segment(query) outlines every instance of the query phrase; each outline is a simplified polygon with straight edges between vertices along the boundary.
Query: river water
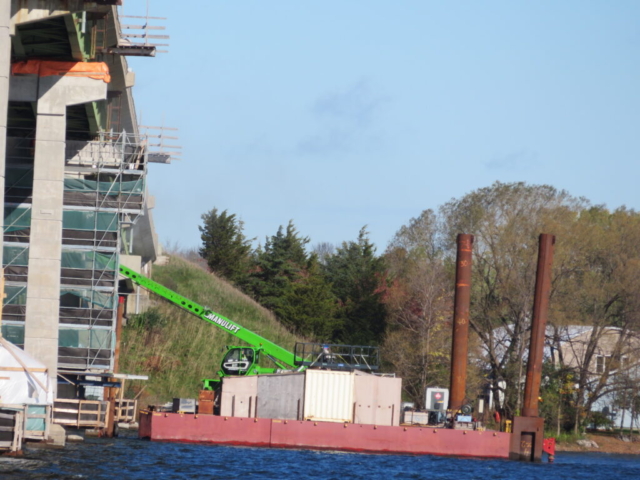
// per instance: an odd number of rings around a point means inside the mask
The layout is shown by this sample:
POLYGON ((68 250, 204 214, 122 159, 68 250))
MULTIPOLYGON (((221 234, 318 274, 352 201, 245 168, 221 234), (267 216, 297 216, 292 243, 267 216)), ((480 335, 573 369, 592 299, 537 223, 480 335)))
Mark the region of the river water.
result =
POLYGON ((347 453, 251 448, 144 441, 131 436, 114 439, 89 438, 84 443, 68 444, 66 448, 58 450, 27 449, 24 457, 17 459, 0 457, 0 479, 170 479, 333 479, 337 480, 380 479, 516 479, 531 480, 538 479, 623 480, 640 479, 640 457, 597 453, 559 453, 554 464, 530 464, 500 460, 487 460, 424 456, 396 455, 371 455, 347 453))

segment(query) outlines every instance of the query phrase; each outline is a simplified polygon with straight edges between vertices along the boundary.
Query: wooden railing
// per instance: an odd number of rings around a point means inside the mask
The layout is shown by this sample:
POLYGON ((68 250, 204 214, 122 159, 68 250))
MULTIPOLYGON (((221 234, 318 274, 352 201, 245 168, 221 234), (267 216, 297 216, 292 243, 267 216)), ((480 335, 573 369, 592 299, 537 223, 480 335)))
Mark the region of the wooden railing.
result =
POLYGON ((56 399, 54 403, 53 414, 53 422, 65 426, 73 426, 77 428, 85 427, 96 428, 102 428, 106 426, 106 418, 109 407, 109 402, 90 400, 64 399, 56 399))
POLYGON ((117 399, 115 407, 115 422, 121 422, 130 423, 135 421, 136 412, 137 408, 137 400, 125 399, 117 399))
POLYGON ((22 444, 24 425, 24 412, 15 410, 3 409, 0 412, 0 450, 6 450, 14 452, 21 450, 22 444))

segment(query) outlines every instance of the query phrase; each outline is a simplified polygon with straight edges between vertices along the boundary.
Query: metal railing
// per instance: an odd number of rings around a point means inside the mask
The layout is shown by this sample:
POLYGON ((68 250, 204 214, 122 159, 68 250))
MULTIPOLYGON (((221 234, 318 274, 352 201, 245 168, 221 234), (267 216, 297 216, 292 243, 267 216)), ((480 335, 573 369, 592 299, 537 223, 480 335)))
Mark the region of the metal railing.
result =
POLYGON ((373 371, 379 369, 379 348, 371 346, 343 345, 337 344, 310 343, 296 343, 294 351, 296 366, 306 366, 312 368, 320 368, 332 370, 342 370, 346 371, 357 370, 373 371))

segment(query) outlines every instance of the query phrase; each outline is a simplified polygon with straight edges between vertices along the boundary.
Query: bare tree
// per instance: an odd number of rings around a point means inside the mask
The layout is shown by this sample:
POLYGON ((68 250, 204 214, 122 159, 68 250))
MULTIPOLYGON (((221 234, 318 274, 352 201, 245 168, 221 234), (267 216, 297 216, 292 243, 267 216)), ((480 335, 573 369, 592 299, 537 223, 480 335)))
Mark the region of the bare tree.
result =
POLYGON ((322 265, 326 265, 328 258, 335 254, 336 248, 332 243, 326 242, 318 242, 313 248, 312 252, 318 256, 318 262, 322 265))
POLYGON ((395 235, 386 252, 386 259, 393 284, 387 294, 388 322, 390 326, 384 345, 384 357, 393 364, 394 370, 403 377, 404 390, 417 404, 422 405, 426 387, 447 384, 452 307, 451 276, 446 267, 442 250, 438 246, 439 236, 437 219, 433 211, 427 209, 417 218, 413 219, 395 235))

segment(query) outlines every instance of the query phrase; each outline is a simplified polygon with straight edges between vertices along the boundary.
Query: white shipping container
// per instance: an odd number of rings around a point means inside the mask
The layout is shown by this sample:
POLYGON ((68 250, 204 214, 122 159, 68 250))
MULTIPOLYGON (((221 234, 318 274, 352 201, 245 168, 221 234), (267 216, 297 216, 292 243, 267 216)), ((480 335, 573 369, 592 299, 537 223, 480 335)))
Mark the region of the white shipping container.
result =
POLYGON ((354 372, 344 372, 308 369, 305 373, 305 384, 304 419, 309 420, 336 422, 353 422, 354 372))

